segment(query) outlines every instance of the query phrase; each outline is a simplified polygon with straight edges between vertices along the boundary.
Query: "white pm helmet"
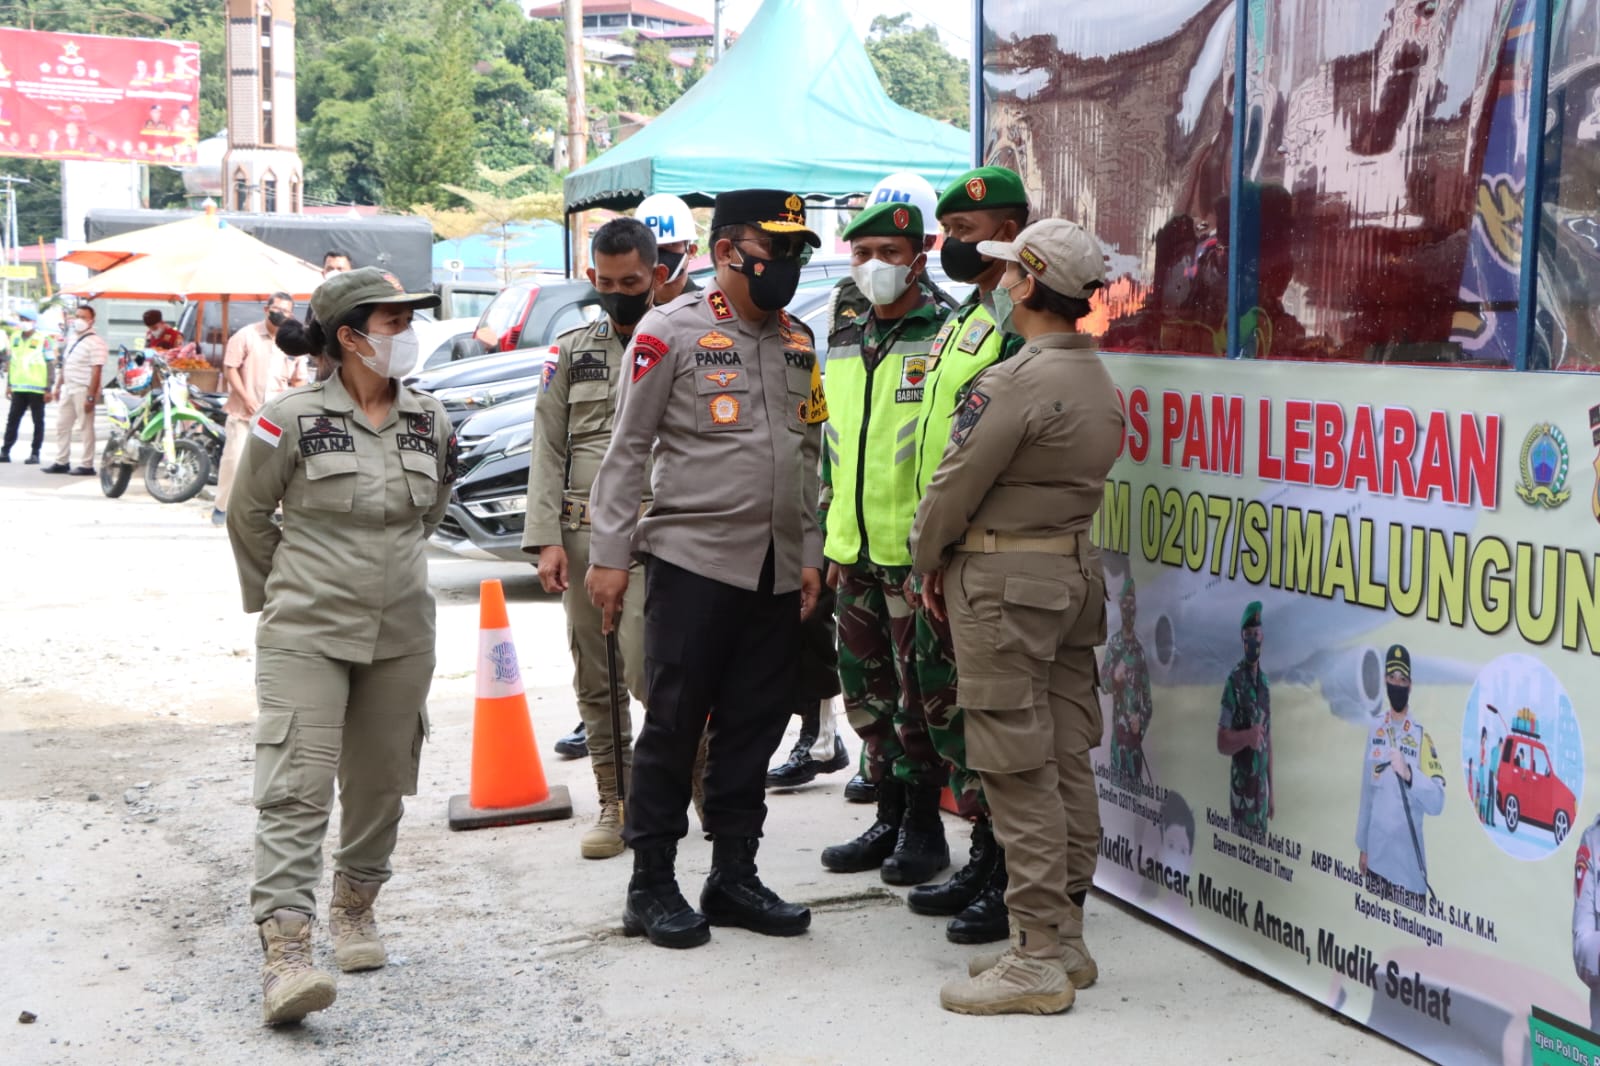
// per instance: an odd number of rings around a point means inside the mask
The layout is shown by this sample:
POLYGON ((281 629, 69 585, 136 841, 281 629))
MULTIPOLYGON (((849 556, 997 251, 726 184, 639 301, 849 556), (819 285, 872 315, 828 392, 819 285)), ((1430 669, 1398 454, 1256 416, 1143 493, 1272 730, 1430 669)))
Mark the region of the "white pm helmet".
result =
POLYGON ((898 172, 881 179, 868 195, 865 206, 869 207, 880 203, 889 202, 909 203, 918 207, 922 215, 925 232, 932 233, 937 230, 936 209, 938 197, 930 182, 918 174, 907 172, 898 172))
POLYGON ((648 196, 636 209, 634 217, 648 227, 654 235, 658 245, 682 242, 693 242, 697 240, 695 220, 687 204, 679 197, 665 193, 648 196))

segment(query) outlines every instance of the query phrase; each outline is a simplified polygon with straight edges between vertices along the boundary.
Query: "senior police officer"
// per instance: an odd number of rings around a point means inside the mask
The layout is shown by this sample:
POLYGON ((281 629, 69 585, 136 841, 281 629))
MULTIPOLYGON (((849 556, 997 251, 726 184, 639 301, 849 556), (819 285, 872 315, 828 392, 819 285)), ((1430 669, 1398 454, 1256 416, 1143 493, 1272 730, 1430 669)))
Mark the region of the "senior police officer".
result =
POLYGON ((1122 440, 1123 418, 1112 381, 1095 352, 1092 337, 1073 331, 1105 274, 1099 242, 1074 223, 1051 218, 1025 228, 1015 242, 983 242, 980 251, 1008 263, 997 301, 1001 326, 1013 322, 1027 344, 1017 355, 983 372, 966 395, 938 471, 919 506, 912 535, 915 566, 926 575, 930 610, 940 614, 946 593, 956 652, 968 763, 982 781, 1010 877, 1005 899, 1015 928, 1010 947, 997 957, 974 960, 971 980, 947 983, 940 995, 945 1009, 970 1014, 1064 1011, 1098 973, 1082 939, 1083 903, 1093 873, 1068 861, 1074 844, 1095 851, 1100 826, 1088 752, 1102 740, 1094 648, 1106 638, 1104 574, 1088 530, 1122 440))
POLYGON ((333 361, 338 370, 325 381, 286 393, 261 407, 244 447, 226 520, 246 612, 258 612, 256 675, 258 706, 254 803, 259 808, 251 905, 263 948, 264 1017, 268 1023, 290 1022, 333 1003, 335 982, 311 965, 311 923, 335 781, 342 811, 329 918, 335 961, 345 971, 379 968, 387 961, 373 915, 375 897, 388 877, 405 795, 415 794, 420 752, 427 730, 426 700, 435 664, 435 604, 427 584, 424 545, 445 512, 453 463, 449 420, 437 400, 399 384, 416 363, 417 339, 410 325, 413 309, 438 305, 436 295, 405 293, 393 276, 369 267, 331 277, 312 296, 317 322, 305 328, 286 322, 278 337, 295 355, 314 349, 333 361), (281 504, 282 526, 272 520, 281 504))
MULTIPOLYGON (((581 838, 580 853, 587 858, 610 858, 623 852, 622 818, 613 748, 622 745, 624 768, 631 763, 631 726, 624 720, 622 737, 613 737, 605 639, 598 611, 572 576, 587 572, 590 549, 590 489, 610 439, 622 380, 625 375, 624 347, 666 272, 656 259, 656 241, 650 230, 636 219, 618 218, 600 227, 594 235, 589 280, 597 288, 604 315, 558 337, 556 367, 536 402, 528 491, 528 516, 522 540, 523 550, 536 554, 539 578, 546 592, 561 593, 574 669, 574 686, 600 802, 598 822, 581 838)), ((642 598, 630 598, 617 627, 623 681, 636 698, 643 698, 642 598)))
POLYGON ((624 930, 663 946, 690 947, 707 942, 710 924, 736 925, 771 935, 797 935, 809 927, 809 909, 784 902, 758 879, 755 858, 765 816, 764 771, 793 707, 801 617, 813 610, 821 584, 822 540, 816 517, 822 400, 810 331, 782 311, 795 292, 805 248, 818 246, 799 196, 775 190, 742 190, 717 196, 711 234, 716 286, 645 315, 627 348, 631 368, 611 444, 596 480, 588 589, 609 630, 616 625, 628 595, 643 596, 647 715, 637 740, 623 835, 636 856, 624 914, 624 930), (702 729, 710 730, 703 826, 714 838, 712 868, 695 912, 678 890, 674 867, 677 841, 686 834, 691 769, 702 729), (629 590, 629 568, 635 555, 646 562, 646 588, 629 590), (646 457, 653 458, 653 503, 641 519, 646 457))
POLYGON ((1385 657, 1385 683, 1389 710, 1372 724, 1365 752, 1356 837, 1361 872, 1375 874, 1382 879, 1378 889, 1390 896, 1403 892, 1422 898, 1432 894, 1427 874, 1424 817, 1440 815, 1445 801, 1445 776, 1434 742, 1421 723, 1410 701, 1413 681, 1411 656, 1405 645, 1391 645, 1385 657))
MULTIPOLYGON (((1017 350, 1017 338, 999 324, 996 289, 1006 265, 983 255, 977 248, 978 241, 1012 239, 1027 221, 1028 205, 1019 175, 1003 167, 979 167, 957 178, 941 197, 935 210, 946 235, 939 257, 951 279, 975 284, 972 293, 948 318, 930 348, 917 435, 917 491, 924 494, 942 460, 960 398, 978 373, 1017 350)), ((1009 932, 1005 899, 1006 866, 993 834, 978 777, 967 768, 962 711, 957 698, 957 674, 949 626, 945 620, 923 609, 916 614, 916 670, 930 737, 950 768, 950 786, 960 814, 974 821, 968 863, 944 883, 917 888, 908 895, 908 907, 920 914, 950 916, 946 936, 956 943, 982 943, 1005 939, 1009 932)))
POLYGON ((859 837, 821 852, 822 865, 838 873, 878 869, 887 884, 918 884, 950 863, 938 802, 948 773, 929 739, 915 675, 913 610, 905 591, 910 575, 909 531, 917 503, 915 442, 929 348, 943 316, 916 282, 926 266, 921 213, 915 205, 887 202, 863 210, 840 234, 851 246, 853 281, 870 302, 865 314, 834 323, 829 339, 829 420, 824 427, 825 472, 832 498, 826 520, 827 585, 838 590, 839 666, 848 718, 867 749, 868 778, 877 788, 878 818, 859 837))

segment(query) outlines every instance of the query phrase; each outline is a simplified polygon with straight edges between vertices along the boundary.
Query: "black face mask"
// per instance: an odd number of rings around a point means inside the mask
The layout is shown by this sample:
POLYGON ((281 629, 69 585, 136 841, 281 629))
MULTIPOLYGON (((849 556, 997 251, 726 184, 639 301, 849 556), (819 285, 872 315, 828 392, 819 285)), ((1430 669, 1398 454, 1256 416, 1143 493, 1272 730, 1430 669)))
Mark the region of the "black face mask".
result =
POLYGON ((267 318, 272 326, 278 327, 288 320, 289 316, 285 313, 280 311, 275 310, 268 313, 267 318))
POLYGON ((676 252, 658 249, 658 263, 667 269, 667 282, 675 280, 678 274, 679 268, 686 256, 686 252, 676 252))
POLYGON ((1402 711, 1406 708, 1409 699, 1410 687, 1386 683, 1388 697, 1391 707, 1396 711, 1402 711))
POLYGON ((632 326, 639 322, 651 305, 652 292, 648 290, 637 294, 627 294, 619 292, 601 293, 599 297, 600 306, 614 323, 625 327, 632 326))
POLYGON ((946 274, 954 281, 964 283, 975 282, 979 276, 992 266, 993 261, 985 258, 978 251, 976 242, 967 242, 947 237, 940 251, 941 264, 946 274))
POLYGON ((793 298, 799 283, 801 264, 798 259, 760 259, 745 255, 742 263, 735 268, 748 277, 750 298, 757 308, 764 311, 775 311, 783 309, 793 298))

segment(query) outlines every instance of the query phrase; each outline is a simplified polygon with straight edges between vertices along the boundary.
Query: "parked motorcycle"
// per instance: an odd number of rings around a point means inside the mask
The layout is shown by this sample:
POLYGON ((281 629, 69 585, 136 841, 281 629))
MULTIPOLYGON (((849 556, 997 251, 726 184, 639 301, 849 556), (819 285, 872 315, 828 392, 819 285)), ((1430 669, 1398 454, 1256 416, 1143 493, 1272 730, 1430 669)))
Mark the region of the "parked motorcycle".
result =
POLYGON ((112 431, 101 456, 100 481, 105 496, 116 499, 125 492, 134 468, 142 465, 147 492, 162 503, 181 503, 197 495, 206 484, 212 467, 210 452, 212 438, 220 451, 223 433, 193 405, 186 374, 172 371, 163 358, 154 352, 144 352, 141 364, 150 366, 153 381, 148 395, 142 399, 128 392, 114 391, 106 392, 106 408, 112 431))

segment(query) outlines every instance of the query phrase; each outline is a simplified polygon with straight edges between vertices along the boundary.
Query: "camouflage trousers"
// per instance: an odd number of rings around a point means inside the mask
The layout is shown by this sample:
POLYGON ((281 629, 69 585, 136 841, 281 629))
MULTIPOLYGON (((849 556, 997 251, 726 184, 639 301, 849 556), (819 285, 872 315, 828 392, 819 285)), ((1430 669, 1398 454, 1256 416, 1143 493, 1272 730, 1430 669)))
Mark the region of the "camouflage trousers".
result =
POLYGON ((904 783, 918 785, 943 783, 941 760, 928 736, 915 666, 915 614, 901 591, 908 569, 880 567, 863 563, 845 567, 838 591, 838 669, 848 721, 863 743, 866 776, 875 783, 891 776, 904 783))
POLYGON ((1125 744, 1114 737, 1110 745, 1110 759, 1113 772, 1132 781, 1137 781, 1142 777, 1144 763, 1142 746, 1125 744))
POLYGON ((915 655, 916 670, 929 737, 948 768, 948 783, 961 817, 988 820, 988 808, 978 775, 968 768, 964 732, 964 714, 957 702, 957 674, 953 643, 949 623, 936 619, 926 610, 916 611, 915 655))

